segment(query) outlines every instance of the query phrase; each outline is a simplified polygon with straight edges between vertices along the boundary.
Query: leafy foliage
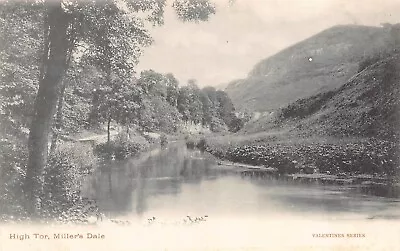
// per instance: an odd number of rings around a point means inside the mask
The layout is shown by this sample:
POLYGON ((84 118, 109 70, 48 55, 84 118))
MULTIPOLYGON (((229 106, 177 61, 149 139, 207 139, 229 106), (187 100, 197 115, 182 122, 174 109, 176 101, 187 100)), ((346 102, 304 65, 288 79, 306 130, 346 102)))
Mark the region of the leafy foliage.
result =
POLYGON ((173 133, 177 131, 178 127, 181 122, 190 122, 210 127, 214 131, 223 131, 228 129, 234 131, 238 131, 243 125, 241 119, 237 118, 234 112, 234 107, 228 96, 222 91, 216 91, 215 88, 209 88, 199 89, 195 80, 191 80, 188 85, 179 87, 179 83, 175 77, 171 74, 164 74, 158 73, 152 70, 147 70, 140 73, 140 78, 130 83, 121 84, 117 82, 113 82, 111 86, 106 85, 98 87, 93 96, 93 105, 91 109, 90 118, 98 122, 104 122, 110 119, 118 123, 128 125, 135 124, 148 131, 160 131, 168 133, 173 133))
POLYGON ((122 160, 127 158, 128 157, 136 155, 141 149, 142 148, 140 144, 133 142, 127 141, 118 140, 114 141, 103 143, 96 145, 95 150, 94 148, 95 153, 105 159, 110 159, 114 158, 118 160, 122 160))
POLYGON ((178 0, 174 1, 173 6, 179 18, 184 21, 207 21, 211 15, 215 14, 216 10, 214 4, 208 0, 178 0))
POLYGON ((29 127, 28 126, 34 100, 34 96, 37 90, 37 77, 39 74, 39 66, 42 36, 40 28, 42 24, 41 6, 33 3, 14 2, 16 3, 4 2, 0 9, 0 95, 1 99, 0 106, 1 122, 3 130, 10 130, 10 133, 26 134, 21 129, 29 127), (34 13, 39 11, 39 14, 34 13))
POLYGON ((39 67, 42 35, 41 31, 43 15, 42 14, 43 9, 41 4, 30 2, 16 1, 18 2, 2 2, 0 9, 0 139, 0 207, 1 217, 8 215, 12 215, 16 217, 22 217, 26 213, 21 204, 21 186, 26 174, 25 170, 27 162, 27 135, 34 102, 34 97, 38 89, 37 82, 37 77, 39 74, 39 67))
POLYGON ((51 155, 45 170, 44 177, 44 192, 41 199, 42 201, 42 216, 53 218, 60 218, 63 214, 66 218, 68 212, 82 202, 83 199, 80 194, 81 185, 86 175, 87 175, 93 172, 97 165, 97 160, 91 149, 83 145, 74 144, 74 146, 63 144, 63 146, 51 155))

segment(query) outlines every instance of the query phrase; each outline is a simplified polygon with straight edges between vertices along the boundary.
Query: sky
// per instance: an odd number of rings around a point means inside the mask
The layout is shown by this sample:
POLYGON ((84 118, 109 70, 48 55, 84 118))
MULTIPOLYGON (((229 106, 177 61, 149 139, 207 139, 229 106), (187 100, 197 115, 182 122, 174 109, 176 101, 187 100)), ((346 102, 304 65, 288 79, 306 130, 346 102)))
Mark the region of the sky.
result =
POLYGON ((245 78, 255 64, 289 46, 294 44, 334 25, 351 24, 378 26, 382 23, 400 23, 400 0, 235 0, 234 5, 229 5, 229 0, 215 0, 217 11, 208 22, 198 23, 184 23, 178 20, 171 8, 166 9, 164 25, 150 30, 154 40, 153 45, 146 48, 138 66, 138 71, 150 69, 163 73, 173 73, 182 85, 194 77, 198 82, 199 86, 214 86, 223 85, 235 79, 245 78))

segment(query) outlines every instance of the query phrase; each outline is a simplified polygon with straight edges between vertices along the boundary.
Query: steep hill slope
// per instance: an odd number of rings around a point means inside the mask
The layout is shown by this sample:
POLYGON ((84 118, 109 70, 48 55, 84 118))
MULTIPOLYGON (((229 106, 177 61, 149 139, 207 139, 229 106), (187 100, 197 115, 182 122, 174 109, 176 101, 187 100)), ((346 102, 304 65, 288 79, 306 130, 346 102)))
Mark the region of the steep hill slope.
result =
POLYGON ((346 26, 335 26, 290 47, 258 63, 249 74, 247 78, 231 82, 226 89, 238 110, 259 111, 271 111, 284 106, 300 98, 307 97, 325 91, 332 90, 349 80, 358 70, 358 64, 362 59, 386 49, 393 40, 390 28, 371 27, 363 26, 348 25, 346 26))
POLYGON ((273 118, 263 118, 248 125, 245 130, 249 132, 264 131, 279 128, 283 128, 304 136, 321 136, 358 137, 375 137, 384 138, 392 140, 399 136, 400 128, 400 54, 397 53, 382 59, 376 63, 369 66, 353 77, 343 85, 334 90, 318 94, 317 95, 299 100, 279 110, 273 118))

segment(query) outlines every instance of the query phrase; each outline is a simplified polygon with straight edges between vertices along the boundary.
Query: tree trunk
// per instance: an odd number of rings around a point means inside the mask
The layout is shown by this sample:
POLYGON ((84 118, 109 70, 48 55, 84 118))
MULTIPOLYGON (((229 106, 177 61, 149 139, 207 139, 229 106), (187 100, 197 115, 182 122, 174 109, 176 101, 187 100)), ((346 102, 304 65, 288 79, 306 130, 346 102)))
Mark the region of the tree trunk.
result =
POLYGON ((42 81, 44 77, 44 73, 46 72, 46 69, 49 50, 49 30, 48 13, 45 13, 44 18, 43 37, 43 46, 42 59, 42 63, 40 69, 39 77, 39 81, 42 81))
POLYGON ((112 170, 109 170, 108 181, 109 179, 109 188, 110 198, 113 198, 112 189, 112 170))
POLYGON ((35 102, 33 119, 31 124, 28 145, 29 156, 25 181, 23 187, 24 193, 26 197, 26 209, 31 216, 35 216, 39 213, 41 206, 40 199, 43 189, 43 179, 44 169, 47 162, 48 152, 48 139, 57 103, 59 86, 63 75, 67 54, 68 41, 67 37, 68 19, 67 14, 62 10, 61 1, 48 0, 46 3, 47 7, 49 34, 48 40, 49 42, 49 50, 48 57, 45 62, 43 78, 39 80, 39 88, 35 102))
POLYGON ((107 143, 110 144, 110 131, 111 117, 108 119, 107 126, 107 143))
MULTIPOLYGON (((64 96, 67 85, 66 81, 61 81, 60 88, 57 107, 55 126, 55 130, 53 130, 52 138, 51 143, 50 150, 50 154, 52 154, 56 149, 58 136, 59 136, 62 125, 62 117, 64 100, 64 96)), ((67 54, 67 58, 65 64, 63 75, 66 73, 71 61, 73 48, 73 41, 68 41, 71 42, 68 47, 67 54)))
POLYGON ((127 140, 131 139, 130 138, 129 130, 130 128, 129 127, 129 123, 127 123, 126 128, 127 140))
MULTIPOLYGON (((108 114, 107 129, 107 144, 110 145, 110 139, 111 141, 110 132, 110 127, 112 116, 111 114, 108 114)), ((106 76, 107 84, 111 86, 111 67, 109 67, 111 66, 107 67, 106 76)))
POLYGON ((55 120, 55 130, 53 131, 51 145, 50 150, 50 154, 52 154, 56 149, 58 137, 62 126, 62 112, 64 100, 64 96, 66 87, 66 83, 63 83, 61 87, 61 88, 58 100, 56 117, 55 120))

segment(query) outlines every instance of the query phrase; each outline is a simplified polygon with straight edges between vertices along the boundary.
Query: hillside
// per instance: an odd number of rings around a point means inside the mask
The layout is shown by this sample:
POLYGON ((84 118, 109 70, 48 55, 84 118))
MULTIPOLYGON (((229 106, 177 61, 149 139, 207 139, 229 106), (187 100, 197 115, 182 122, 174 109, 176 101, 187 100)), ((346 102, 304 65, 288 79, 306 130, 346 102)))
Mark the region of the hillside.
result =
POLYGON ((343 85, 333 90, 326 92, 307 98, 301 99, 281 109, 271 118, 264 117, 255 122, 249 124, 245 129, 248 132, 252 132, 270 130, 276 128, 285 128, 293 133, 305 136, 329 136, 352 137, 375 137, 392 139, 399 136, 400 110, 400 53, 382 59, 366 68, 362 71, 353 77, 343 85))
POLYGON ((351 78, 358 71, 358 64, 362 59, 386 49, 392 41, 390 26, 385 28, 350 25, 336 26, 321 32, 278 53, 258 63, 248 75, 246 79, 232 81, 226 89, 238 110, 257 111, 271 111, 284 106, 301 98, 308 97, 324 91, 330 91, 341 85, 351 78))
POLYGON ((399 141, 400 131, 400 53, 393 51, 390 56, 384 56, 368 64, 364 64, 365 68, 342 85, 336 89, 298 100, 268 115, 248 123, 239 133, 233 135, 207 138, 207 151, 219 158, 230 161, 258 166, 273 167, 278 173, 285 174, 306 175, 311 181, 318 179, 321 185, 328 180, 342 184, 346 183, 351 184, 362 183, 367 180, 357 181, 358 177, 369 177, 368 184, 388 186, 388 190, 382 193, 391 196, 399 196, 398 192, 394 193, 390 184, 399 183, 400 171, 399 141))

